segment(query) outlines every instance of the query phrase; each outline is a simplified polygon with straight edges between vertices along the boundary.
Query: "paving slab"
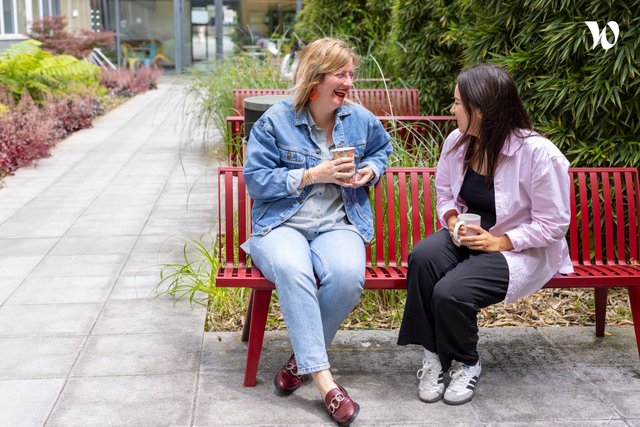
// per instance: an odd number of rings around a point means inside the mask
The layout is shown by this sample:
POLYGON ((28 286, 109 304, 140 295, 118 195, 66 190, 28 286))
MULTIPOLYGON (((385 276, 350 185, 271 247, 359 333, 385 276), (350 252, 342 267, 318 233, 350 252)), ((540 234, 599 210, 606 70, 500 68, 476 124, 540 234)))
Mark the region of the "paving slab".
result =
POLYGON ((112 235, 102 236, 98 238, 96 236, 80 237, 76 237, 68 235, 59 240, 50 253, 52 256, 77 255, 98 255, 121 254, 129 254, 138 239, 138 235, 132 235, 114 236, 112 235))
POLYGON ((110 296, 110 300, 134 300, 143 299, 166 298, 171 298, 168 296, 159 297, 156 291, 159 280, 157 272, 134 273, 129 275, 125 273, 121 274, 117 280, 110 296))
POLYGON ((70 376, 110 376, 133 375, 153 375, 189 372, 198 373, 199 367, 203 333, 164 334, 137 334, 90 336, 81 355, 70 376))
POLYGON ((84 336, 40 336, 36 337, 0 337, 0 380, 60 378, 65 378, 73 365, 86 339, 84 336))
POLYGON ((84 303, 82 304, 41 304, 5 305, 0 308, 0 336, 33 336, 64 335, 85 335, 90 332, 102 307, 101 303, 84 303))
POLYGON ((46 420, 57 399, 65 381, 63 377, 58 379, 5 380, 0 380, 0 425, 4 426, 37 427, 45 425, 46 420))
POLYGON ((152 299, 148 300, 109 300, 95 327, 93 334, 97 335, 114 334, 134 334, 157 333, 188 332, 204 331, 204 308, 198 306, 192 309, 184 302, 175 304, 164 299, 152 299))
POLYGON ((126 261, 126 256, 122 254, 99 254, 97 255, 52 255, 47 257, 30 273, 30 277, 48 278, 63 277, 71 277, 78 276, 82 277, 91 276, 116 276, 126 261))
POLYGON ((67 276, 63 277, 45 278, 47 277, 30 277, 24 280, 20 286, 5 303, 8 305, 51 304, 80 303, 101 303, 106 300, 113 287, 113 280, 111 276, 67 276))
POLYGON ((169 375, 120 376, 114 377, 78 377, 69 379, 46 425, 53 427, 126 426, 190 426, 190 418, 196 375, 189 373, 169 375))
POLYGON ((11 278, 7 277, 2 277, 4 278, 0 278, 0 308, 9 297, 18 287, 23 280, 23 277, 15 277, 11 278))

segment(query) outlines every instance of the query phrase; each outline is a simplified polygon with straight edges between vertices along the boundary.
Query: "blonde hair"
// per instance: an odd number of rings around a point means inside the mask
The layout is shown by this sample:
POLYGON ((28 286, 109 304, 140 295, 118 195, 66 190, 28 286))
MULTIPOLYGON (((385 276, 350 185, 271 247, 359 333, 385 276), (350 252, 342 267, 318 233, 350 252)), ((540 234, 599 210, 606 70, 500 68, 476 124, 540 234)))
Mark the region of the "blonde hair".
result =
POLYGON ((293 86, 292 90, 293 102, 296 111, 302 110, 309 101, 309 95, 313 87, 322 82, 326 74, 337 72, 347 66, 351 60, 356 68, 360 59, 357 53, 343 41, 336 38, 326 37, 316 40, 308 45, 302 50, 293 80, 293 86))

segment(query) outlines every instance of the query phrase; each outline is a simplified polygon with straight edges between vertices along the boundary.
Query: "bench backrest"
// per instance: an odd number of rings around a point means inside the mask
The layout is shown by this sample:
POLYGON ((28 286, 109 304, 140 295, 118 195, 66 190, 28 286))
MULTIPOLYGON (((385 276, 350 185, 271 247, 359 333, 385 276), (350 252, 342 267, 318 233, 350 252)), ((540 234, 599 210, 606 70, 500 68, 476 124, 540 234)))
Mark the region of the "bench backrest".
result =
MULTIPOLYGON (((349 92, 353 101, 359 103, 369 110, 375 115, 382 116, 386 115, 407 116, 415 116, 420 114, 419 89, 354 89, 349 92)), ((244 115, 244 99, 248 97, 268 95, 284 95, 289 93, 289 89, 232 89, 232 107, 236 115, 244 115)))
POLYGON ((603 265, 623 264, 629 262, 638 264, 640 240, 639 234, 640 218, 640 187, 637 168, 571 168, 569 174, 574 184, 571 188, 571 225, 567 238, 570 248, 570 254, 574 264, 603 265))
MULTIPOLYGON (((433 152, 433 146, 437 146, 437 152, 449 133, 458 127, 454 116, 377 116, 390 135, 399 139, 410 153, 415 150, 420 152, 419 155, 423 157, 426 153, 433 152)), ((244 120, 243 116, 229 116, 227 120, 228 131, 231 136, 231 142, 228 146, 228 165, 233 166, 241 166, 244 162, 243 152, 244 120)), ((430 159, 435 162, 436 158, 430 159)))
MULTIPOLYGON (((569 172, 573 184, 571 188, 571 224, 567 236, 572 260, 576 264, 603 264, 612 265, 628 262, 638 262, 640 213, 640 187, 637 168, 571 168, 569 172)), ((367 260, 376 266, 406 266, 409 252, 416 243, 439 228, 435 212, 435 168, 390 168, 369 193, 374 217, 374 237, 371 245, 367 247, 367 260)), ((221 262, 227 266, 246 266, 247 256, 238 246, 250 237, 250 199, 246 191, 241 167, 220 167, 218 171, 219 241, 218 249, 221 262)))

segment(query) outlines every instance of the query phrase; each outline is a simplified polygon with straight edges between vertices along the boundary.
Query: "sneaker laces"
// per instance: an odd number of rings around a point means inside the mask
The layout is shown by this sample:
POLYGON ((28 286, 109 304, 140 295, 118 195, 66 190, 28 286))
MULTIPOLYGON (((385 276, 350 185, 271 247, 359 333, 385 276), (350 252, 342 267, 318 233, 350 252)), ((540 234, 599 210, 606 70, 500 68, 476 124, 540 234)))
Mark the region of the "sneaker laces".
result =
POLYGON ((418 370, 416 376, 420 380, 420 384, 421 388, 427 386, 437 386, 439 377, 441 370, 437 370, 437 361, 428 361, 424 360, 422 368, 418 370))
POLYGON ((463 392, 468 390, 467 387, 469 383, 475 375, 471 370, 469 365, 464 364, 458 368, 453 369, 450 375, 451 381, 448 388, 456 392, 463 392))

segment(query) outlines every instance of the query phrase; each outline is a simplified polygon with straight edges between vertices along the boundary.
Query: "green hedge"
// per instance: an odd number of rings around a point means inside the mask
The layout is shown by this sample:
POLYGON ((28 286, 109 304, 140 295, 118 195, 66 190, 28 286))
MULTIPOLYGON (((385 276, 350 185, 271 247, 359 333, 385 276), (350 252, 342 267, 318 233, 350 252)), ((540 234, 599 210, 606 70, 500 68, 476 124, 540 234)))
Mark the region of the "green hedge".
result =
MULTIPOLYGON (((599 166, 612 165, 638 166, 640 160, 640 0, 627 2, 599 1, 524 0, 507 2, 497 0, 468 1, 471 24, 464 31, 464 64, 482 61, 498 63, 510 71, 518 84, 522 96, 536 126, 558 145, 571 159, 573 164, 599 166), (600 45, 592 49, 593 39, 590 31, 584 21, 598 21, 600 29, 613 19, 620 26, 620 36, 615 46, 606 52, 600 45)), ((612 31, 607 27, 609 41, 613 41, 612 31)))
POLYGON ((330 36, 342 38, 355 48, 362 58, 361 73, 362 77, 380 77, 382 73, 371 57, 379 61, 383 55, 386 44, 381 42, 387 39, 391 28, 391 16, 393 0, 347 0, 343 1, 329 0, 308 1, 300 13, 294 28, 294 33, 303 40, 308 42, 324 36, 330 36))
POLYGON ((455 77, 461 67, 460 61, 462 50, 459 38, 459 22, 464 13, 458 6, 456 1, 435 0, 426 2, 411 0, 396 0, 393 7, 392 20, 392 31, 387 42, 387 53, 384 63, 396 76, 401 76, 407 82, 407 86, 419 88, 421 92, 421 107, 423 114, 432 115, 447 114, 452 102, 455 77))
MULTIPOLYGON (((444 114, 450 107, 455 78, 463 66, 482 61, 499 63, 513 74, 536 127, 559 145, 576 166, 639 165, 640 158, 640 0, 625 2, 606 0, 518 0, 507 2, 499 0, 443 0, 343 1, 311 0, 306 3, 295 29, 309 39, 329 34, 343 37, 356 42, 361 51, 372 52, 382 65, 385 75, 407 86, 420 88, 423 114, 444 114), (601 30, 609 20, 619 23, 620 35, 615 46, 605 52, 600 45, 592 50, 593 38, 584 21, 597 21, 601 30), (374 13, 364 13, 364 6, 377 6, 374 13)), ((611 31, 607 28, 609 40, 614 41, 611 31)))

